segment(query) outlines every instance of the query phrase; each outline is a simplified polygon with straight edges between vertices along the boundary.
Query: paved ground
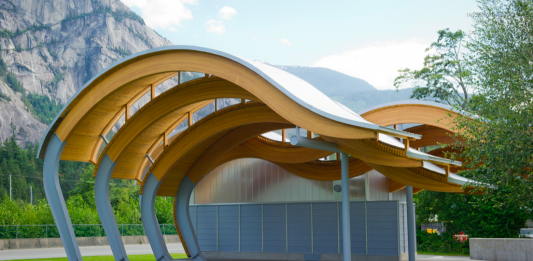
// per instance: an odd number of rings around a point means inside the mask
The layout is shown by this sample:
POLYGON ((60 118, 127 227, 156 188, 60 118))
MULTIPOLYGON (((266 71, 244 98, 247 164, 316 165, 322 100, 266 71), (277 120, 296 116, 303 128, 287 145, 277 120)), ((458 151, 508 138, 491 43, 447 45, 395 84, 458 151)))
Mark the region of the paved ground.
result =
MULTIPOLYGON (((6 250, 0 251, 0 260, 14 260, 21 259, 44 258, 66 257, 66 254, 63 248, 49 248, 45 249, 34 249, 12 250, 6 250)), ((91 247, 80 247, 80 249, 82 256, 92 256, 113 255, 109 246, 93 246, 91 247)), ((468 257, 458 256, 442 256, 422 255, 418 255, 416 260, 427 261, 460 261, 473 260, 468 257)), ((144 245, 125 245, 126 251, 129 254, 148 254, 152 253, 150 245, 146 244, 144 245)), ((170 253, 185 253, 183 247, 180 243, 176 243, 172 244, 166 244, 170 253)))
MULTIPOLYGON (((67 257, 63 248, 47 248, 45 249, 34 249, 12 250, 4 250, 0 251, 0 260, 13 260, 22 259, 45 258, 67 257)), ((80 249, 82 256, 92 256, 113 255, 109 246, 92 246, 90 247, 80 247, 80 249)), ((149 244, 145 244, 143 245, 125 245, 125 249, 128 254, 148 254, 153 253, 149 244)), ((167 244, 167 246, 170 253, 185 253, 185 252, 181 243, 167 244)))

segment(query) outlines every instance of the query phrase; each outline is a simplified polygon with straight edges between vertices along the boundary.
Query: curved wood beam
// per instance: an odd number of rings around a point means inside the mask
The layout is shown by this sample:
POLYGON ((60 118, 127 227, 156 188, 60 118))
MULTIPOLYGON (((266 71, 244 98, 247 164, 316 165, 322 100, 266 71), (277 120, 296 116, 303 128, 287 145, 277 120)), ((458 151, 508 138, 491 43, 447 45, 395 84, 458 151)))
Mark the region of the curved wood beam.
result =
MULTIPOLYGON (((370 138, 375 137, 375 131, 361 128, 339 122, 317 114, 297 103, 286 95, 256 72, 241 64, 228 58, 211 53, 189 50, 166 50, 159 52, 150 52, 124 62, 105 72, 81 91, 67 106, 47 135, 57 134, 60 139, 68 142, 63 153, 68 160, 88 161, 93 147, 106 124, 120 109, 142 90, 161 79, 174 74, 179 71, 193 71, 217 76, 235 84, 248 91, 286 120, 303 128, 334 137, 354 139, 370 138), (84 133, 84 137, 80 137, 79 142, 71 142, 74 136, 80 133, 84 133), (84 132, 88 127, 92 131, 84 132)), ((46 141, 41 151, 46 151, 46 141)))
MULTIPOLYGON (((104 85, 98 90, 92 90, 84 89, 80 94, 88 91, 87 95, 77 95, 71 103, 71 105, 77 104, 80 106, 68 106, 59 117, 58 121, 50 130, 56 129, 56 133, 61 133, 60 139, 67 142, 61 156, 61 160, 81 161, 85 162, 90 161, 92 152, 95 145, 100 139, 100 134, 105 130, 107 125, 120 110, 124 109, 125 105, 134 97, 153 83, 166 78, 174 72, 163 71, 161 72, 145 74, 140 77, 124 78, 120 79, 119 88, 114 89, 110 88, 106 88, 105 83, 118 80, 112 77, 104 79, 99 83, 104 85), (90 110, 90 113, 77 114, 81 110, 90 110), (101 99, 103 92, 108 97, 105 99, 101 99), (65 130, 65 128, 69 130, 59 132, 59 128, 65 130)), ((46 151, 47 142, 45 141, 42 148, 40 157, 44 157, 43 153, 46 151)))
POLYGON ((403 184, 409 185, 416 188, 434 191, 445 192, 462 193, 463 191, 462 187, 458 185, 449 183, 447 181, 447 177, 444 175, 431 172, 421 168, 397 168, 386 166, 368 163, 371 167, 387 177, 396 181, 403 184))
POLYGON ((198 80, 189 82, 178 86, 164 93, 148 103, 136 113, 133 116, 117 133, 101 154, 95 169, 95 174, 103 156, 107 153, 111 159, 117 163, 112 178, 121 178, 132 179, 136 177, 139 169, 139 164, 142 164, 144 158, 150 147, 166 133, 170 127, 176 123, 176 119, 181 119, 190 112, 199 109, 212 102, 212 99, 224 94, 239 97, 246 97, 253 98, 253 96, 241 88, 231 83, 218 78, 211 78, 209 79, 201 78, 198 80))
POLYGON ((450 132, 454 132, 452 129, 452 121, 458 114, 454 112, 440 107, 430 105, 418 104, 398 104, 400 105, 395 105, 383 107, 361 114, 361 116, 370 122, 384 126, 387 126, 405 123, 416 123, 436 126, 450 132), (451 113, 451 117, 447 115, 451 113))
POLYGON ((240 126, 258 123, 278 123, 291 124, 265 105, 254 102, 249 103, 233 105, 211 114, 199 121, 179 135, 168 147, 154 164, 150 170, 158 180, 162 180, 173 165, 179 163, 180 158, 186 154, 198 144, 207 139, 223 131, 231 130, 240 126))
POLYGON ((377 142, 374 140, 352 140, 342 139, 325 136, 321 136, 327 141, 333 142, 338 144, 338 149, 354 157, 362 160, 368 163, 370 163, 394 167, 421 167, 423 161, 414 159, 407 158, 403 149, 394 148, 377 142))
MULTIPOLYGON (((290 146, 290 143, 284 143, 285 146, 276 146, 268 145, 254 138, 247 141, 241 144, 240 146, 252 154, 258 157, 272 162, 281 163, 302 163, 314 160, 328 156, 333 152, 317 150, 303 147, 298 147, 290 146)), ((274 142, 277 143, 282 143, 278 142, 274 142)))
POLYGON ((257 124, 251 124, 237 128, 220 139, 201 155, 191 167, 187 174, 193 183, 196 183, 210 170, 212 165, 225 154, 235 147, 251 138, 266 132, 278 129, 293 127, 291 124, 277 123, 259 123, 257 124))
MULTIPOLYGON (((301 163, 286 163, 272 162, 294 174, 306 178, 316 180, 326 180, 328 181, 341 179, 341 168, 340 161, 328 161, 324 162, 316 161, 301 163)), ((252 153, 242 146, 237 146, 227 153, 211 166, 210 171, 218 166, 235 159, 246 158, 257 158, 267 160, 252 153)), ((354 158, 350 158, 349 173, 350 178, 358 176, 372 170, 372 168, 362 161, 354 158)))
POLYGON ((452 135, 455 133, 438 127, 426 125, 421 126, 417 126, 412 128, 406 129, 404 131, 417 134, 422 135, 422 139, 410 141, 410 147, 417 148, 436 145, 441 144, 451 144, 455 142, 455 140, 452 135))

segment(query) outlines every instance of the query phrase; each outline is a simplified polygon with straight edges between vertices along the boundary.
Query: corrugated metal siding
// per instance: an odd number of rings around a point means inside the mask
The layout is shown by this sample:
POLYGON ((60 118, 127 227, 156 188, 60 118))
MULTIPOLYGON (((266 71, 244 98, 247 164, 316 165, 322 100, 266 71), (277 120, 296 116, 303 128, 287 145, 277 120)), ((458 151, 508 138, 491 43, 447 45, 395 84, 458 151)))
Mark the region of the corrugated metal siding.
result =
POLYGON ((372 201, 389 200, 389 185, 388 178, 380 173, 374 170, 367 172, 368 193, 367 196, 367 200, 372 201))
POLYGON ((218 206, 218 251, 225 252, 239 252, 239 206, 235 205, 227 206, 221 205, 223 206, 218 206))
POLYGON ((202 251, 217 251, 217 206, 197 206, 197 234, 198 242, 200 246, 202 251))
POLYGON ((262 237, 262 205, 254 205, 241 205, 241 252, 262 252, 262 244, 263 246, 262 237))
POLYGON ((312 236, 311 213, 311 204, 288 204, 288 245, 289 252, 294 253, 312 253, 312 236))
POLYGON ((313 223, 313 253, 320 254, 337 254, 339 250, 339 246, 338 244, 339 238, 338 207, 338 203, 312 203, 313 223))
POLYGON ((399 223, 400 243, 400 252, 403 253, 407 253, 408 251, 408 247, 407 249, 408 244, 408 240, 407 235, 408 237, 407 230, 407 208, 406 204, 399 203, 399 223))
POLYGON ((193 228, 194 231, 197 236, 197 207, 195 206, 190 206, 189 209, 189 213, 191 221, 193 228))
MULTIPOLYGON (((239 251, 239 241, 241 252, 301 253, 329 254, 342 253, 342 216, 339 202, 325 202, 321 203, 256 204, 243 204, 196 206, 190 206, 191 219, 202 251, 215 251, 228 252, 239 251)), ((395 256, 402 252, 401 245, 406 251, 405 204, 399 205, 397 201, 370 201, 366 202, 352 202, 350 206, 351 224, 352 255, 390 255, 395 256), (400 227, 404 232, 399 231, 400 227)))
POLYGON ((368 253, 370 255, 391 255, 395 256, 399 255, 399 242, 398 219, 398 203, 395 201, 386 202, 385 200, 381 202, 367 202, 367 231, 368 253))
MULTIPOLYGON (((371 202, 352 202, 350 205, 350 214, 351 246, 351 251, 353 255, 364 255, 368 252, 366 250, 367 246, 366 221, 366 217, 365 204, 369 204, 371 202)), ((345 232, 342 225, 342 220, 341 203, 338 203, 339 211, 339 219, 340 235, 339 233, 340 241, 340 254, 343 250, 343 233, 345 232)))
MULTIPOLYGON (((191 199, 191 204, 235 203, 254 202, 286 202, 309 201, 341 201, 341 193, 333 190, 334 184, 340 184, 340 181, 322 181, 306 179, 291 173, 273 163, 264 160, 248 158, 234 160, 221 165, 214 169, 198 182, 194 190, 194 195, 191 199)), ((355 201, 361 201, 365 200, 365 174, 351 179, 350 180, 350 200, 355 201)), ((375 197, 375 200, 389 199, 385 198, 375 197)), ((379 177, 373 180, 380 181, 384 180, 379 177)), ((388 183, 385 188, 388 190, 388 183)))
POLYGON ((396 191, 392 193, 390 193, 391 195, 390 200, 396 200, 402 203, 405 203, 406 201, 406 190, 404 187, 403 189, 396 191))
POLYGON ((264 205, 263 207, 264 215, 263 219, 264 247, 264 252, 282 253, 287 252, 287 235, 286 231, 287 227, 287 206, 284 204, 273 204, 269 205, 264 205))

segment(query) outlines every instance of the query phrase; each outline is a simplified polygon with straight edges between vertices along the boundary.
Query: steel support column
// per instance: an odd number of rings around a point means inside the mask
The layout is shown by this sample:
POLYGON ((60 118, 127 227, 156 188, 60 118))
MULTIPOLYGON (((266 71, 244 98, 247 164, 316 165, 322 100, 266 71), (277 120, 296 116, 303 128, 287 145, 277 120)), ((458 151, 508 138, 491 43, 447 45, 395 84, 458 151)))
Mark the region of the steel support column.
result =
POLYGON ((189 206, 191 194, 196 184, 191 181, 186 175, 181 182, 176 198, 176 220, 181 234, 184 242, 186 245, 192 260, 205 261, 206 259, 202 254, 198 243, 197 238, 194 232, 189 212, 189 206))
POLYGON ((112 161, 108 155, 106 154, 100 164, 98 170, 95 181, 95 204, 107 238, 115 260, 120 261, 129 261, 124 246, 110 202, 109 195, 109 187, 110 179, 116 163, 112 161))
POLYGON ((154 207, 156 195, 158 189, 161 183, 151 172, 144 186, 142 196, 140 199, 141 201, 141 216, 143 227, 150 244, 155 257, 157 261, 163 260, 168 261, 173 260, 169 253, 165 242, 156 216, 154 207))
POLYGON ((342 214, 343 236, 343 261, 351 261, 351 247, 350 210, 349 187, 349 159, 347 154, 341 151, 341 170, 342 188, 341 192, 342 198, 342 214))
POLYGON ((409 261, 415 261, 416 259, 416 244, 415 217, 413 199, 413 187, 411 186, 406 186, 407 219, 408 239, 408 251, 409 261))
POLYGON ((50 207, 58 230, 66 253, 69 261, 77 261, 82 259, 78 245, 64 200, 58 177, 58 168, 61 154, 66 143, 62 142, 58 136, 54 134, 47 147, 43 167, 43 181, 46 197, 50 207))

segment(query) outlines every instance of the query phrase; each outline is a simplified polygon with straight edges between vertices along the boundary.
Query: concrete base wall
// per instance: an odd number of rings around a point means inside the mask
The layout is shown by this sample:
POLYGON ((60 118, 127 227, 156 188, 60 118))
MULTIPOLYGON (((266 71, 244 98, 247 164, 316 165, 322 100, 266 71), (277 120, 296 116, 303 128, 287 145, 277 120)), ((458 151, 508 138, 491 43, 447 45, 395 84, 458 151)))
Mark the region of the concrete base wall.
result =
POLYGON ((470 250, 470 258, 473 259, 496 261, 533 261, 533 239, 515 239, 495 238, 491 239, 483 238, 469 238, 470 250))
MULTIPOLYGON (((209 260, 225 261, 236 260, 245 261, 243 260, 258 261, 266 261, 289 260, 309 260, 332 261, 342 261, 342 255, 338 254, 313 254, 291 253, 271 253, 239 252, 209 252, 205 251, 201 253, 209 260)), ((352 255, 352 261, 401 261, 401 256, 383 256, 361 255, 352 255)))
MULTIPOLYGON (((12 239, 0 240, 0 250, 18 249, 53 248, 59 248, 63 247, 62 243, 60 238, 39 238, 35 239, 12 239)), ((96 246, 109 245, 108 241, 106 237, 80 237, 76 238, 78 243, 80 247, 87 246, 96 246)), ((149 244, 148 240, 146 236, 123 236, 122 239, 125 245, 134 244, 149 244)), ((164 238, 166 243, 179 243, 180 241, 179 236, 175 235, 165 235, 164 238)))

